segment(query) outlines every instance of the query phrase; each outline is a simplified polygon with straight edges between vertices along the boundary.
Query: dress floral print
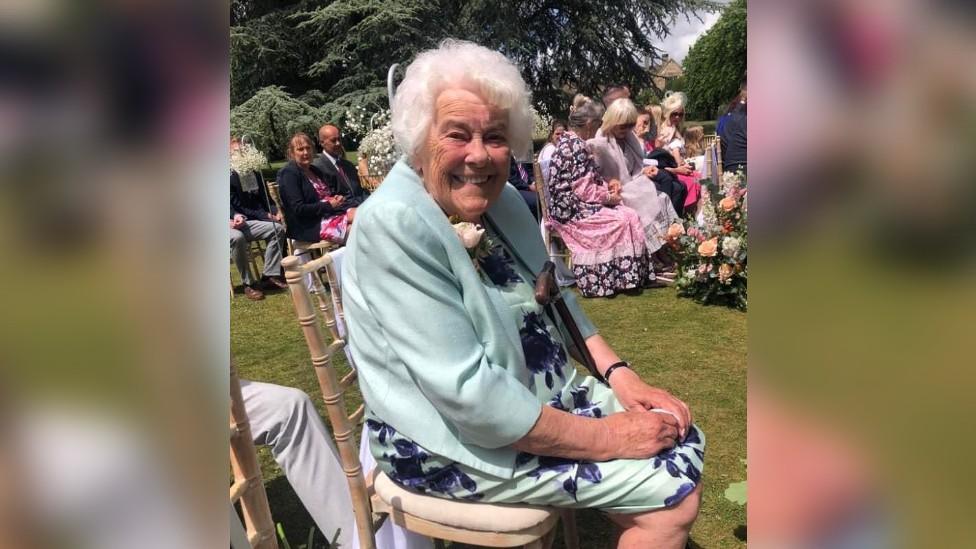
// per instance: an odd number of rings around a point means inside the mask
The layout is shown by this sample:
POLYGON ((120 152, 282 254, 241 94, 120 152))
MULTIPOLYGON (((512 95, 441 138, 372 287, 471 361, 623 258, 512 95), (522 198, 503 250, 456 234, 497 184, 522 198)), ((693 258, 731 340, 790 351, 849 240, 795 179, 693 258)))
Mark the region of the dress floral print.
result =
POLYGON ((586 297, 609 296, 621 291, 641 288, 654 280, 642 222, 636 211, 621 205, 609 207, 602 204, 609 198, 609 188, 599 173, 593 156, 587 149, 584 141, 573 132, 567 131, 558 142, 550 164, 550 176, 547 187, 551 228, 560 236, 572 253, 574 274, 581 293, 586 297))
MULTIPOLYGON (((594 462, 519 452, 516 456, 514 478, 499 478, 435 454, 398 433, 392 422, 380 419, 367 409, 366 423, 370 449, 381 469, 395 482, 407 488, 438 497, 465 500, 591 508, 620 512, 638 512, 676 505, 693 490, 701 478, 704 456, 704 438, 696 427, 690 428, 688 436, 677 447, 647 459, 594 462)), ((486 292, 493 293, 509 305, 512 322, 517 325, 528 372, 527 388, 545 405, 579 416, 601 418, 624 410, 609 389, 591 377, 580 375, 569 361, 562 337, 549 316, 535 301, 531 274, 514 260, 506 247, 497 246, 489 257, 479 260, 479 269, 486 292)))

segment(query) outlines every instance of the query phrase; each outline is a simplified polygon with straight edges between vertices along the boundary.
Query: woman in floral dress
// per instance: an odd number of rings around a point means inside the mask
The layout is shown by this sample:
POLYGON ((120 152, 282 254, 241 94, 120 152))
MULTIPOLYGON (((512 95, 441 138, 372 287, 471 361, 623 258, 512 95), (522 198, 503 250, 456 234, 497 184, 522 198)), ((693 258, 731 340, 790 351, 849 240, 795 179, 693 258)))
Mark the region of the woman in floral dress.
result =
POLYGON ((621 204, 620 181, 615 179, 607 181, 600 175, 593 157, 586 147, 585 140, 593 137, 602 120, 603 106, 593 100, 579 96, 574 103, 574 109, 569 118, 570 129, 561 137, 552 156, 548 184, 550 224, 572 253, 572 268, 581 294, 586 297, 609 296, 622 291, 637 289, 650 285, 655 280, 646 243, 643 226, 637 212, 621 204))
MULTIPOLYGON (((470 43, 447 40, 436 50, 422 52, 408 68, 393 100, 393 125, 398 147, 405 153, 373 196, 359 209, 342 264, 343 298, 350 350, 364 399, 370 447, 379 469, 401 486, 441 498, 601 509, 622 530, 617 549, 683 549, 699 508, 705 440, 686 404, 665 390, 648 385, 621 360, 580 309, 574 292, 563 292, 563 300, 593 358, 598 378, 578 374, 568 359, 572 345, 562 320, 534 300, 534 279, 548 257, 537 227, 519 194, 507 184, 510 151, 526 147, 532 120, 528 89, 515 66, 497 52, 470 43), (451 219, 482 226, 486 233, 472 237, 451 219)), ((635 235, 639 243, 644 237, 635 216, 635 235)))

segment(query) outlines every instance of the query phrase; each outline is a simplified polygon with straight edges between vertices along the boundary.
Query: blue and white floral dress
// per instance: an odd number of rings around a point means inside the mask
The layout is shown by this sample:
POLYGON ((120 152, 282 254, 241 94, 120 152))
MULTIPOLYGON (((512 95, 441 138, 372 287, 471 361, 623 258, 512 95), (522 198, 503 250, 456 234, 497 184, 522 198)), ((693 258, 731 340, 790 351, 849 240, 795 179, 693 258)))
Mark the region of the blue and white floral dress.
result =
MULTIPOLYGON (((613 512, 632 513, 674 506, 693 490, 701 478, 705 446, 704 435, 694 425, 682 443, 649 459, 593 462, 519 453, 513 478, 497 477, 437 455, 405 437, 370 411, 366 411, 370 449, 380 468, 394 481, 407 488, 438 497, 502 503, 522 503, 562 507, 595 508, 613 512)), ((529 377, 529 388, 542 403, 577 415, 598 418, 625 410, 609 389, 592 377, 579 374, 570 362, 560 335, 543 308, 535 302, 531 274, 515 260, 504 245, 496 244, 490 256, 479 261, 481 276, 487 292, 496 292, 510 307, 512 321, 517 323, 527 367, 533 375, 529 377)))

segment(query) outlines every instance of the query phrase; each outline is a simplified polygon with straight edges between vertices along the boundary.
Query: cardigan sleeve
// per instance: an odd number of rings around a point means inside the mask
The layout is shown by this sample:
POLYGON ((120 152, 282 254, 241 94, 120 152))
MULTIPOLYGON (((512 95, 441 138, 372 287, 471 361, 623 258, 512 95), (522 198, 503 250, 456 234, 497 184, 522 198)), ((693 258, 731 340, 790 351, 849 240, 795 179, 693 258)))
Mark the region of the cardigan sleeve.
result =
POLYGON ((379 326, 390 353, 406 368, 420 392, 457 431, 461 441, 488 448, 507 446, 522 438, 534 425, 541 411, 541 402, 507 370, 521 365, 493 364, 475 325, 492 316, 490 312, 470 311, 465 307, 461 285, 451 270, 447 252, 439 236, 417 211, 402 203, 383 203, 357 219, 356 268, 361 292, 371 315, 379 326))

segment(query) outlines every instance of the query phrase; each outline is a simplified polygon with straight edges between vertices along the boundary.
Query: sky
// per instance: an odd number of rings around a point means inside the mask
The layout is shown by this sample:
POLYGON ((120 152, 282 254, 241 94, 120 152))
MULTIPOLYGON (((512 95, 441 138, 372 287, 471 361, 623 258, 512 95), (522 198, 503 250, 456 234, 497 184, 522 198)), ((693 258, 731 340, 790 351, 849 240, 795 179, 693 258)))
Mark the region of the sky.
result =
POLYGON ((671 33, 666 38, 659 40, 657 46, 668 53, 680 63, 682 63, 690 48, 700 36, 706 32, 719 18, 721 13, 700 13, 702 22, 692 16, 690 21, 686 21, 683 16, 679 17, 671 29, 671 33))

